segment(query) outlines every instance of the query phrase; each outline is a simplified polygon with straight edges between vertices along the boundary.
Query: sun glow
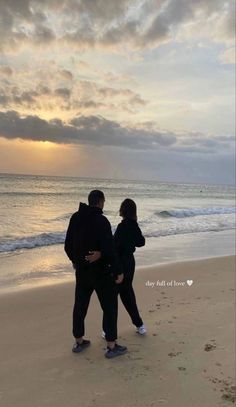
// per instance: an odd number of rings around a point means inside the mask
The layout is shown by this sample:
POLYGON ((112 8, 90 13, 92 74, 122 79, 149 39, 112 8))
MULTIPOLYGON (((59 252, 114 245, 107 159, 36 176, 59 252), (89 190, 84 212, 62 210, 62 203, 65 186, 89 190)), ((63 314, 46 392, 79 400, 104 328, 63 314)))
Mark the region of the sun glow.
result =
POLYGON ((50 149, 59 147, 56 145, 58 144, 48 141, 40 141, 36 142, 38 145, 38 147, 45 149, 50 149))

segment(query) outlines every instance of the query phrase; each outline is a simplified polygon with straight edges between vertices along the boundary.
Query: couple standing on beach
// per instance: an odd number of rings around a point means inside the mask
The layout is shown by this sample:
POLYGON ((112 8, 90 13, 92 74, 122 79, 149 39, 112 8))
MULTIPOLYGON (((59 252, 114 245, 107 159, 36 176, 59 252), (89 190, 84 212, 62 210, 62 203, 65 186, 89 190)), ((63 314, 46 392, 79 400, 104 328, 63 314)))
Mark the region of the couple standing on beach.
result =
POLYGON ((73 333, 75 341, 72 351, 78 354, 90 345, 90 341, 83 338, 85 330, 84 323, 92 293, 95 290, 103 312, 103 336, 107 343, 106 357, 111 358, 125 354, 128 349, 124 346, 117 344, 118 293, 139 334, 146 334, 146 329, 139 314, 132 284, 135 268, 134 252, 136 247, 141 247, 145 245, 145 241, 137 222, 137 211, 135 201, 126 198, 122 203, 120 209, 120 215, 123 219, 117 228, 113 238, 110 222, 103 214, 105 199, 103 191, 95 190, 88 195, 88 204, 80 203, 79 210, 72 215, 67 231, 65 243, 65 250, 74 267, 76 276, 75 302, 73 312, 73 333))

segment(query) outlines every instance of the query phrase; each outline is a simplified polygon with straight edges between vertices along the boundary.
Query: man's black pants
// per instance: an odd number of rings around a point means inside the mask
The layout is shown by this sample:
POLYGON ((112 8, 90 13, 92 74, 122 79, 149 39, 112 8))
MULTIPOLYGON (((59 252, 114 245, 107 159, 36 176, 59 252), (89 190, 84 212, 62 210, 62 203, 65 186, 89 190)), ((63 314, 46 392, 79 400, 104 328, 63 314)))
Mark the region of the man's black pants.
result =
POLYGON ((76 279, 75 300, 73 312, 73 334, 75 338, 79 338, 83 337, 85 332, 84 322, 92 294, 95 290, 106 320, 106 340, 110 342, 115 341, 117 337, 117 318, 118 312, 117 289, 112 275, 108 274, 104 274, 99 270, 91 270, 89 269, 78 272, 76 270, 76 279))

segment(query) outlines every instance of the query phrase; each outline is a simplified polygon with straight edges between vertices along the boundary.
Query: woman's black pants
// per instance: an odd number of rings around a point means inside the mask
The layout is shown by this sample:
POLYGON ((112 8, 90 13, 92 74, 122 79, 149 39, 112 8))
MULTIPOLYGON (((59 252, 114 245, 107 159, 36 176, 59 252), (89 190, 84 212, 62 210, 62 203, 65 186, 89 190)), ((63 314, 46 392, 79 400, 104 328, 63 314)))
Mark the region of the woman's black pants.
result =
MULTIPOLYGON (((121 259, 123 267, 124 273, 124 278, 123 282, 117 286, 117 291, 120 296, 122 302, 131 319, 133 324, 137 327, 143 326, 143 322, 140 316, 137 305, 134 290, 132 285, 134 276, 135 266, 135 260, 133 255, 129 255, 121 259)), ((103 316, 103 331, 107 334, 107 324, 105 316, 103 316)))

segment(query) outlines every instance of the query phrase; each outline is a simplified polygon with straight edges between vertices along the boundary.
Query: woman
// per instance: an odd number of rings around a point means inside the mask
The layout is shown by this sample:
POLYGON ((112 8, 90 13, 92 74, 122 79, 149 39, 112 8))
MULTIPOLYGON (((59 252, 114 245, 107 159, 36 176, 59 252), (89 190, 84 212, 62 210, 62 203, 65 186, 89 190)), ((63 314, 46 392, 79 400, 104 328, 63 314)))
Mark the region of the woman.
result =
MULTIPOLYGON (((137 208, 135 202, 130 199, 125 199, 122 203, 119 211, 120 215, 123 219, 117 227, 114 237, 116 251, 119 257, 119 262, 122 267, 124 276, 123 281, 117 285, 117 290, 120 296, 121 300, 131 319, 133 324, 136 326, 136 332, 143 335, 147 332, 139 313, 136 302, 136 298, 132 284, 135 270, 135 262, 134 253, 137 247, 141 247, 145 245, 145 240, 139 227, 137 221, 137 208)), ((90 255, 86 256, 86 260, 90 262, 96 261, 101 257, 101 252, 90 252, 90 255)), ((103 318, 103 330, 102 337, 105 338, 106 326, 106 322, 103 318)))
POLYGON ((137 333, 142 335, 146 333, 146 329, 141 318, 137 307, 135 293, 132 285, 135 269, 135 262, 134 253, 137 247, 141 247, 145 245, 145 240, 138 225, 137 218, 137 210, 136 203, 131 199, 125 199, 122 203, 120 209, 120 215, 123 219, 117 227, 114 237, 116 249, 118 254, 121 265, 123 269, 124 277, 123 282, 119 285, 117 287, 121 300, 131 319, 136 328, 137 333))

